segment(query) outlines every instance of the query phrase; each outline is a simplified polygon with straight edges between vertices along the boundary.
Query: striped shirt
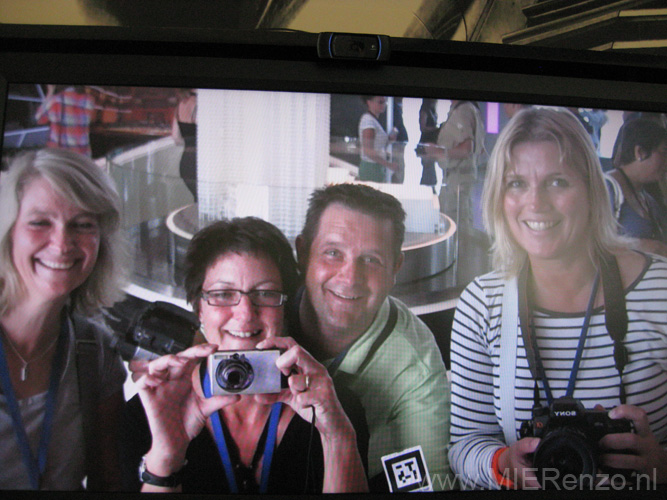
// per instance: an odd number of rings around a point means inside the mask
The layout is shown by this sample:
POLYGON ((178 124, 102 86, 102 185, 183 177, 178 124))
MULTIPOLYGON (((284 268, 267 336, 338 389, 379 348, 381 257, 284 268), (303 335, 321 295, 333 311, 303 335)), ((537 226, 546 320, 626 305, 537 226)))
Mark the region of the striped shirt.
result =
MULTIPOLYGON (((499 377, 501 315, 504 281, 499 273, 492 272, 474 280, 463 292, 457 306, 452 329, 451 351, 452 387, 451 437, 449 457, 452 468, 459 475, 463 487, 499 488, 491 470, 492 456, 497 449, 505 445, 502 430, 499 377)), ((647 256, 647 264, 642 272, 626 291, 626 305, 629 323, 625 343, 630 357, 623 374, 628 404, 643 408, 647 413, 651 430, 662 445, 667 447, 667 261, 653 256, 647 256)), ((588 410, 599 404, 608 410, 620 404, 619 396, 620 378, 613 361, 613 342, 605 327, 604 307, 593 309, 589 330, 576 381, 573 397, 580 400, 588 410)), ((537 343, 554 399, 565 395, 583 323, 584 313, 565 314, 537 308, 533 311, 537 343)), ((528 367, 522 336, 517 330, 517 347, 514 425, 518 433, 522 421, 532 419, 534 381, 528 367)), ((546 404, 546 397, 540 380, 540 396, 542 404, 546 404)))

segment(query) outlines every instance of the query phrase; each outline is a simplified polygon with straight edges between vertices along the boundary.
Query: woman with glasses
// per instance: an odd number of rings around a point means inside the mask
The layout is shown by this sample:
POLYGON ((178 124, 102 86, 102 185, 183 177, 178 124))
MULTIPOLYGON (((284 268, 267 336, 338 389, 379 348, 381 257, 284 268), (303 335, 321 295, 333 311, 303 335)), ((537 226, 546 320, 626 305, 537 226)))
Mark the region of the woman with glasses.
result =
MULTIPOLYGON (((204 493, 284 493, 365 491, 367 485, 353 427, 341 407, 326 369, 290 338, 281 336, 286 329, 284 307, 298 287, 299 277, 291 246, 279 230, 263 220, 251 217, 217 222, 197 233, 191 242, 185 260, 185 283, 186 297, 201 321, 202 342, 177 355, 169 355, 150 362, 132 362, 131 367, 140 395, 129 402, 126 423, 126 478, 141 479, 141 491, 204 493), (217 351, 239 351, 276 348, 283 351, 274 363, 287 378, 288 388, 273 394, 219 395, 220 379, 214 375, 213 384, 207 371, 207 358, 217 351)), ((229 377, 229 387, 239 385, 238 375, 229 377)))

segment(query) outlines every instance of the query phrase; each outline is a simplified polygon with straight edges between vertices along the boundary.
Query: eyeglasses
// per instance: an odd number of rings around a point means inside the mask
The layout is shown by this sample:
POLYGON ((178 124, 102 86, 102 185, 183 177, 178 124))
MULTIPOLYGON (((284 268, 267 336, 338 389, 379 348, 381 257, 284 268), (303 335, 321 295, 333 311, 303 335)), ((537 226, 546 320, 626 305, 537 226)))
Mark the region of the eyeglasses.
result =
POLYGON ((279 291, 271 290, 253 290, 246 292, 239 290, 228 289, 226 290, 216 290, 202 291, 202 297, 210 306, 221 307, 234 306, 239 304, 242 295, 247 295, 253 305, 259 307, 278 307, 284 304, 288 294, 279 291))

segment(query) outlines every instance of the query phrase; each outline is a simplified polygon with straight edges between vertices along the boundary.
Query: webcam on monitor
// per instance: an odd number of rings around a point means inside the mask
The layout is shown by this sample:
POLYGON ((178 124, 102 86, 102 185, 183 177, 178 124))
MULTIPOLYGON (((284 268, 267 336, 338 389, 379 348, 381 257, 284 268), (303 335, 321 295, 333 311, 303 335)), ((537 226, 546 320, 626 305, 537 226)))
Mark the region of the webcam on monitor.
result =
POLYGON ((382 61, 389 59, 390 49, 389 36, 383 35, 339 33, 325 32, 319 34, 317 46, 318 54, 319 58, 358 60, 369 61, 371 60, 382 61))

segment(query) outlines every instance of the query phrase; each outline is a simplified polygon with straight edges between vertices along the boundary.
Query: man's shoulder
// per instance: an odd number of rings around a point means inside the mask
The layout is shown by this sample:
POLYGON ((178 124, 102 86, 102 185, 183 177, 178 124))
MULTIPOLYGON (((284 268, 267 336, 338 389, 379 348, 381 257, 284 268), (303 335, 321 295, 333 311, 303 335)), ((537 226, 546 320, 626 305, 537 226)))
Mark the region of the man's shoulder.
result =
POLYGON ((395 306, 398 315, 395 330, 406 331, 405 327, 409 327, 409 331, 413 331, 418 335, 433 336, 430 330, 426 325, 417 315, 410 310, 408 306, 399 299, 391 296, 386 299, 395 306))
POLYGON ((388 296, 381 305, 377 313, 374 321, 365 332, 360 335, 358 339, 381 336, 381 329, 391 327, 390 336, 401 335, 407 332, 413 332, 417 335, 433 336, 431 332, 422 320, 410 310, 408 306, 396 297, 388 296), (395 313, 391 313, 393 308, 395 313), (392 314, 396 316, 392 319, 392 314))
POLYGON ((400 353, 399 357, 405 364, 416 367, 423 365, 431 365, 441 360, 441 355, 433 334, 426 324, 401 301, 393 296, 386 299, 396 310, 397 315, 395 324, 385 343, 384 355, 391 356, 396 359, 396 353, 400 353))

